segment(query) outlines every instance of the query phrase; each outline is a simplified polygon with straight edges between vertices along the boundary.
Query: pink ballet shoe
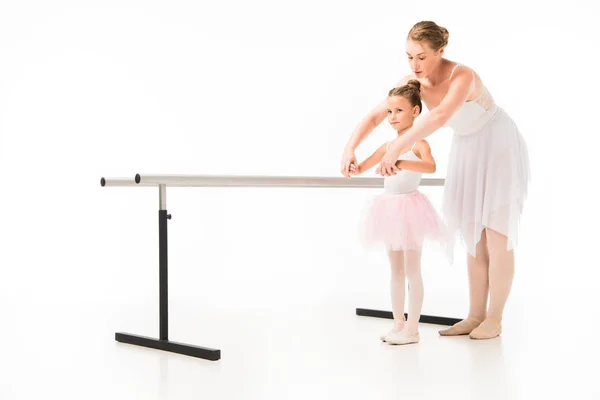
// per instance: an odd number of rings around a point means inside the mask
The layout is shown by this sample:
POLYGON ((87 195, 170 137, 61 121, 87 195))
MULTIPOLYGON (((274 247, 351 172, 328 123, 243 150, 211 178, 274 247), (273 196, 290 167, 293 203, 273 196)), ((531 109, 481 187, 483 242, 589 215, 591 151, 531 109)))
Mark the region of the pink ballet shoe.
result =
POLYGON ((380 337, 381 341, 386 341, 386 337, 394 333, 397 333, 403 330, 405 326, 405 322, 404 321, 399 323, 397 322, 395 323, 393 328, 389 331, 381 334, 380 337))
POLYGON ((477 340, 491 339, 500 335, 502 331, 501 323, 495 320, 490 318, 486 318, 479 326, 470 333, 469 338, 477 340))
POLYGON ((402 331, 396 332, 386 336, 385 340, 388 344, 395 345, 402 345, 414 343, 418 343, 420 339, 419 332, 411 333, 404 330, 402 331))
POLYGON ((474 318, 469 317, 455 324, 449 328, 439 331, 440 336, 456 336, 465 335, 469 334, 483 322, 474 318))

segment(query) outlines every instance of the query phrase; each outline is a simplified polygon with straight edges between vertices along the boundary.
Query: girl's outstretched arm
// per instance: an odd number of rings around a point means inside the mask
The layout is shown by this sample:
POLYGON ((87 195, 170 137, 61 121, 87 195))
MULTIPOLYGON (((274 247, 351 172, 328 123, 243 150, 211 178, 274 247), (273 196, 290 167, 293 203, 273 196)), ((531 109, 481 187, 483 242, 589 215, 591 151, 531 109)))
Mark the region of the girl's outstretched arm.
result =
POLYGON ((378 163, 380 162, 386 151, 388 143, 385 143, 379 147, 375 152, 361 163, 355 168, 351 168, 350 175, 359 175, 367 171, 378 163))

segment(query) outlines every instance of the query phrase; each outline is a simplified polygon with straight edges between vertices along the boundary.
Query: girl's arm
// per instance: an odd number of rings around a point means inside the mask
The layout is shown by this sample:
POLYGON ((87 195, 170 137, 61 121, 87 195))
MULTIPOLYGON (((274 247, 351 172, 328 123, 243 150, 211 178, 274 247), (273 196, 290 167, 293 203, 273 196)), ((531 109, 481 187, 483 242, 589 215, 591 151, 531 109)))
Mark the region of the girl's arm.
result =
POLYGON ((377 171, 383 175, 390 175, 394 172, 399 153, 403 148, 410 147, 416 142, 425 138, 443 126, 462 105, 467 101, 472 89, 475 79, 472 70, 466 67, 458 67, 450 82, 449 91, 439 105, 421 118, 406 132, 391 142, 388 150, 382 159, 377 171))
POLYGON ((361 163, 360 163, 356 169, 351 169, 351 175, 359 175, 367 171, 378 163, 380 162, 386 151, 387 143, 382 144, 375 152, 361 163))
POLYGON ((414 149, 415 153, 421 160, 417 161, 407 160, 398 160, 395 164, 399 169, 408 170, 417 172, 428 173, 435 173, 436 169, 436 164, 434 159, 431 153, 431 148, 427 141, 421 140, 415 145, 414 149))

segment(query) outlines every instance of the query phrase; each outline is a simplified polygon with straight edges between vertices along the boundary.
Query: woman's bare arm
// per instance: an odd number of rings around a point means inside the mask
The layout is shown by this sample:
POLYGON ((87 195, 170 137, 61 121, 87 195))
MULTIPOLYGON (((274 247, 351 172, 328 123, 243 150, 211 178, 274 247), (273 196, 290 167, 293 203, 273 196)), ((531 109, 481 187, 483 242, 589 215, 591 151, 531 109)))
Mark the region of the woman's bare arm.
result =
MULTIPOLYGON (((341 164, 341 171, 344 176, 349 177, 350 173, 350 166, 352 165, 356 166, 357 162, 354 153, 356 149, 373 131, 387 116, 387 96, 361 120, 354 130, 344 149, 341 164)), ((400 80, 396 86, 405 85, 408 81, 408 80, 414 77, 413 75, 407 75, 400 80)))
POLYGON ((443 126, 462 105, 467 101, 472 89, 475 77, 472 71, 465 67, 459 67, 451 80, 449 91, 439 105, 433 109, 419 120, 406 132, 391 142, 386 154, 383 158, 376 172, 385 175, 389 175, 393 173, 392 168, 397 160, 399 153, 403 148, 410 147, 416 142, 425 138, 443 126))

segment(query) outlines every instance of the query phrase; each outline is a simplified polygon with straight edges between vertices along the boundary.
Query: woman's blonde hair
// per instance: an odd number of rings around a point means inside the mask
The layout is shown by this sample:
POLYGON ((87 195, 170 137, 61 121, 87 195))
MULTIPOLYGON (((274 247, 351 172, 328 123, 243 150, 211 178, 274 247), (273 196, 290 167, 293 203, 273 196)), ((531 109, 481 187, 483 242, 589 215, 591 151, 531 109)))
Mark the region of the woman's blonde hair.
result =
POLYGON ((410 31, 407 38, 415 42, 422 43, 426 43, 429 47, 435 51, 447 46, 449 38, 449 34, 448 30, 432 21, 422 21, 415 24, 410 31))

